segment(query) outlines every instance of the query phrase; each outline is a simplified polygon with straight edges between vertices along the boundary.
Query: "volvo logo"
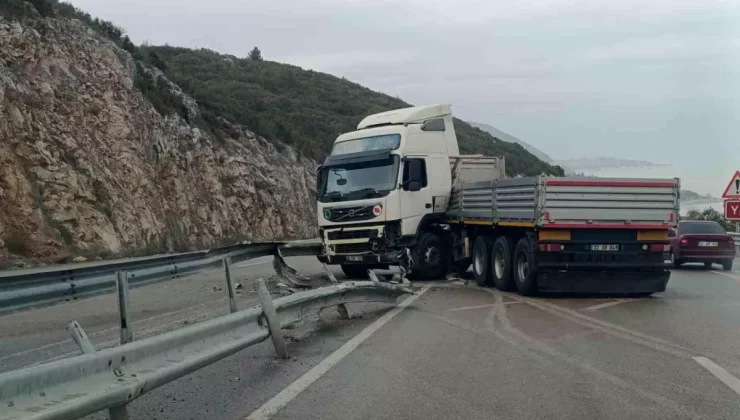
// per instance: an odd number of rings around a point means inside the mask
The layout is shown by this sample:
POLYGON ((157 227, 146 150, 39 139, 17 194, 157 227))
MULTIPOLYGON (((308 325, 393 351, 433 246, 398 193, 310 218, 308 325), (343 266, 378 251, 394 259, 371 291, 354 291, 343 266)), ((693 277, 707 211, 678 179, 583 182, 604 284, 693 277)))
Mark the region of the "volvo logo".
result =
POLYGON ((351 209, 348 211, 348 215, 350 218, 354 217, 355 213, 355 209, 351 209))
POLYGON ((330 209, 324 209, 324 212, 323 212, 325 219, 329 220, 330 218, 331 220, 331 215, 332 213, 330 209))

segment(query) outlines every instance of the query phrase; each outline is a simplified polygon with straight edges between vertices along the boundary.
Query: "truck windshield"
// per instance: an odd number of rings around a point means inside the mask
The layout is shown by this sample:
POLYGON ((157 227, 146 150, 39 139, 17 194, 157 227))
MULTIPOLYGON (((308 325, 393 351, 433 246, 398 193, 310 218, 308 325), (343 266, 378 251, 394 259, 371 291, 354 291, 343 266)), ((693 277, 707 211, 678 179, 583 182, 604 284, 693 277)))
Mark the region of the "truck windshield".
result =
POLYGON ((385 196, 396 187, 399 163, 398 156, 392 155, 386 159, 326 167, 322 169, 319 192, 319 201, 323 202, 344 201, 385 196))

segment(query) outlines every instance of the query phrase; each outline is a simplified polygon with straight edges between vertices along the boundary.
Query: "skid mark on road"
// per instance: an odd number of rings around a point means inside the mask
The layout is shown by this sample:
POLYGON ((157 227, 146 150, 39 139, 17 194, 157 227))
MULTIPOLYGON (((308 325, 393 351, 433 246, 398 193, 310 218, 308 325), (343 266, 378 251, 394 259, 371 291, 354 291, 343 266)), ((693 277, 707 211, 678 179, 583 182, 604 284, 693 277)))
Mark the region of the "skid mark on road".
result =
POLYGON ((721 381, 736 393, 740 396, 740 380, 728 372, 726 370, 709 359, 705 357, 694 357, 693 359, 703 367, 706 369, 721 381))
POLYGON ((524 303, 519 301, 512 301, 510 302, 506 302, 486 304, 481 305, 467 306, 460 307, 448 309, 445 311, 454 312, 479 309, 488 308, 497 305, 508 305, 520 303, 524 303))
POLYGON ((581 310, 588 311, 594 311, 605 308, 625 303, 637 301, 642 300, 640 299, 617 299, 617 300, 606 302, 592 306, 584 308, 581 310))
POLYGON ((711 270, 709 272, 729 278, 738 282, 740 282, 740 277, 730 274, 726 272, 711 270))

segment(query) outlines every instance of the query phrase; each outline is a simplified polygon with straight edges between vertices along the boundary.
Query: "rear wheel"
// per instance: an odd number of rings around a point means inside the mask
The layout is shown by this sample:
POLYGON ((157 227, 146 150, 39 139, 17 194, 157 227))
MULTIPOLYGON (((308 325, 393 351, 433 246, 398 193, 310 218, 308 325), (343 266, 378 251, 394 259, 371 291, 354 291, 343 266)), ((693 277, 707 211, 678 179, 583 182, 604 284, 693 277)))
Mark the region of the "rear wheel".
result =
POLYGON ((492 258, 492 271, 493 281, 497 289, 504 291, 513 290, 514 284, 512 273, 511 240, 507 237, 498 237, 493 245, 492 258))
POLYGON ((711 263, 713 262, 705 262, 704 265, 705 269, 711 269, 713 264, 711 263))
POLYGON ((479 286, 487 286, 492 283, 491 256, 493 241, 492 237, 488 235, 483 235, 476 238, 473 248, 473 271, 476 282, 479 286))
POLYGON ((681 266, 681 262, 680 260, 676 258, 675 253, 671 253, 671 261, 673 268, 680 268, 681 266))
POLYGON ((733 266, 733 260, 731 259, 727 259, 729 260, 724 260, 722 263, 723 270, 727 271, 731 271, 733 266))
POLYGON ((449 264, 449 255, 445 251, 442 239, 434 233, 428 232, 421 234, 413 253, 414 266, 410 277, 415 280, 428 279, 440 279, 446 274, 449 264))
POLYGON ((527 296, 534 294, 537 291, 536 278, 533 267, 533 255, 530 242, 527 237, 523 237, 518 242, 514 252, 513 262, 514 261, 513 267, 515 283, 517 289, 520 294, 527 296))

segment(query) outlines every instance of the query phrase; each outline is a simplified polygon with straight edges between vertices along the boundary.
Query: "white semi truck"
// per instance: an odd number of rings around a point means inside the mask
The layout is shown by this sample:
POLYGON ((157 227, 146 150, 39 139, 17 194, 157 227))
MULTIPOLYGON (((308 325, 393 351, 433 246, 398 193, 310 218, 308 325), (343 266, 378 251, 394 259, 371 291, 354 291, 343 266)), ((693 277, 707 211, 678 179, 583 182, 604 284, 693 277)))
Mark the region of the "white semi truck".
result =
POLYGON ((525 296, 538 290, 646 294, 664 291, 670 276, 670 247, 667 234, 676 225, 679 212, 679 179, 627 179, 542 176, 506 179, 504 157, 460 156, 450 105, 434 105, 399 109, 369 116, 359 123, 356 131, 339 135, 330 154, 318 171, 318 217, 322 247, 319 260, 328 264, 340 264, 346 275, 355 278, 367 277, 367 269, 401 265, 412 279, 442 278, 449 270, 463 272, 473 265, 473 274, 479 285, 492 285, 502 290, 516 289, 525 296))

